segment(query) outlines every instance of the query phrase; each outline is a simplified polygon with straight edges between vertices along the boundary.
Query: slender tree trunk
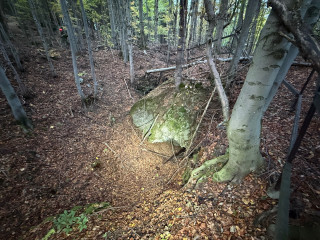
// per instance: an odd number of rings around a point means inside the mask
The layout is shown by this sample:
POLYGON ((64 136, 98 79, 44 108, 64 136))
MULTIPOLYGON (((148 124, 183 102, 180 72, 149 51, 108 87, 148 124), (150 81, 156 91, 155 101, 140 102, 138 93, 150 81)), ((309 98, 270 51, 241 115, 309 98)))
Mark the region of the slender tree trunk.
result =
POLYGON ((256 37, 257 24, 261 7, 261 0, 258 1, 258 6, 256 10, 256 11, 252 25, 249 38, 248 43, 246 50, 249 56, 250 55, 251 55, 253 50, 254 44, 256 37))
POLYGON ((198 15, 197 17, 198 9, 198 0, 192 0, 191 3, 190 12, 191 10, 191 23, 189 35, 188 44, 188 48, 189 48, 194 44, 194 40, 196 37, 196 29, 197 21, 198 15))
POLYGON ((139 12, 140 28, 140 47, 143 49, 147 48, 146 47, 145 39, 144 26, 143 9, 143 0, 139 0, 139 12))
POLYGON ((173 45, 176 46, 177 42, 177 29, 178 11, 179 5, 177 2, 176 7, 174 13, 174 18, 173 33, 173 45))
POLYGON ((237 68, 240 57, 242 52, 245 47, 245 45, 248 35, 250 27, 250 25, 252 21, 257 8, 258 8, 258 2, 260 1, 254 0, 249 0, 247 5, 245 17, 242 27, 237 45, 237 47, 230 65, 228 72, 228 77, 226 87, 229 88, 232 81, 234 77, 235 72, 237 68))
POLYGON ((10 49, 11 53, 15 60, 15 62, 17 66, 18 70, 23 71, 24 71, 24 69, 21 63, 19 55, 16 49, 12 43, 11 42, 9 37, 5 31, 1 23, 0 24, 0 32, 4 41, 4 45, 7 45, 10 49))
POLYGON ((110 18, 111 32, 112 40, 114 47, 118 48, 118 43, 116 33, 116 25, 114 9, 113 5, 113 1, 111 0, 107 0, 108 4, 109 20, 110 18))
POLYGON ((128 32, 127 38, 129 54, 130 73, 130 81, 132 85, 134 83, 135 75, 134 67, 133 54, 133 49, 132 32, 132 26, 131 19, 132 21, 131 15, 130 4, 130 0, 125 0, 127 1, 126 6, 127 6, 126 11, 126 20, 128 32))
POLYGON ((155 26, 154 37, 155 42, 158 43, 158 1, 160 0, 155 0, 154 9, 154 22, 155 26))
POLYGON ((10 106, 15 119, 26 129, 33 129, 32 123, 31 122, 28 118, 19 99, 5 73, 3 68, 0 65, 0 87, 8 102, 9 106, 10 106))
POLYGON ((208 64, 210 68, 211 74, 213 75, 216 88, 217 88, 222 108, 224 119, 224 123, 227 123, 229 119, 229 102, 222 85, 219 73, 218 72, 215 65, 212 54, 212 35, 214 27, 214 9, 212 4, 210 0, 204 0, 204 2, 207 14, 207 20, 208 18, 209 25, 207 33, 207 54, 208 64))
POLYGON ((187 0, 180 0, 180 12, 179 31, 179 37, 177 51, 176 65, 175 80, 175 85, 177 90, 179 90, 179 87, 182 81, 182 66, 184 59, 185 36, 185 30, 187 10, 187 0))
MULTIPOLYGON (((241 31, 241 29, 243 25, 243 17, 244 11, 246 4, 246 0, 241 0, 240 10, 237 21, 235 31, 234 38, 233 36, 231 48, 236 50, 237 44, 239 40, 238 36, 241 31)), ((259 1, 261 0, 256 0, 259 1)))
POLYGON ((203 22, 205 10, 204 9, 204 4, 202 0, 202 4, 200 8, 200 22, 199 26, 198 39, 197 41, 199 45, 202 43, 202 38, 203 26, 203 22))
POLYGON ((18 73, 12 64, 2 42, 1 43, 1 38, 0 40, 0 49, 4 58, 4 59, 6 63, 11 69, 17 82, 22 95, 25 96, 27 96, 27 89, 23 82, 22 82, 18 73))
POLYGON ((67 27, 68 36, 70 36, 70 45, 72 57, 72 61, 74 73, 75 80, 76 86, 82 102, 82 104, 84 104, 85 96, 83 92, 81 87, 79 78, 78 74, 78 70, 76 58, 76 48, 74 40, 75 40, 73 29, 69 14, 67 9, 66 0, 60 0, 61 7, 65 23, 66 23, 67 27))
POLYGON ((97 88, 98 84, 97 83, 95 71, 94 64, 93 56, 92 51, 91 42, 89 34, 87 19, 82 0, 80 0, 80 5, 82 13, 83 20, 86 37, 87 43, 87 45, 89 57, 91 71, 91 75, 93 79, 94 85, 94 99, 96 99, 97 95, 97 88))
MULTIPOLYGON (((272 10, 264 27, 261 34, 260 40, 253 58, 253 63, 250 67, 243 87, 234 107, 228 128, 229 152, 229 160, 222 170, 214 174, 213 178, 218 181, 240 181, 250 172, 256 170, 262 166, 264 162, 260 152, 260 145, 261 123, 263 113, 263 109, 274 82, 279 72, 281 66, 286 58, 286 54, 289 48, 288 42, 277 33, 283 30, 274 11, 272 10)), ((291 3, 295 2, 292 0, 291 3)))
POLYGON ((223 33, 223 29, 225 22, 227 18, 228 2, 228 0, 221 0, 220 3, 219 13, 217 17, 217 21, 216 36, 215 38, 218 39, 215 45, 215 50, 217 54, 219 54, 221 53, 222 41, 223 33))
POLYGON ((149 41, 150 37, 151 27, 149 14, 150 10, 148 5, 148 1, 146 0, 145 3, 146 11, 147 21, 148 33, 147 38, 148 40, 146 41, 149 41))
POLYGON ((50 68, 51 72, 53 77, 56 77, 57 75, 54 68, 52 61, 49 55, 49 51, 47 43, 45 39, 41 25, 38 20, 36 14, 35 8, 33 0, 28 0, 31 12, 34 20, 37 27, 38 32, 41 38, 46 55, 50 68))

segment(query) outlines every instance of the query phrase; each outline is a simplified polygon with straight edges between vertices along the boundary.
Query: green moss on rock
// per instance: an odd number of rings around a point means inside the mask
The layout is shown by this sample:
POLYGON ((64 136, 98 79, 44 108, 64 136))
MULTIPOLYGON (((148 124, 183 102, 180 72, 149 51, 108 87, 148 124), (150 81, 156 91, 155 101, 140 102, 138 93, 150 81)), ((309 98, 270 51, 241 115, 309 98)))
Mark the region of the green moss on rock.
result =
POLYGON ((175 92, 175 86, 173 81, 169 81, 159 86, 133 105, 130 112, 134 125, 138 127, 142 131, 144 136, 147 132, 151 136, 147 139, 151 142, 167 142, 171 141, 175 144, 183 147, 187 146, 194 131, 196 126, 196 117, 201 106, 207 98, 208 96, 207 92, 202 88, 196 88, 193 86, 184 85, 179 92, 175 92))

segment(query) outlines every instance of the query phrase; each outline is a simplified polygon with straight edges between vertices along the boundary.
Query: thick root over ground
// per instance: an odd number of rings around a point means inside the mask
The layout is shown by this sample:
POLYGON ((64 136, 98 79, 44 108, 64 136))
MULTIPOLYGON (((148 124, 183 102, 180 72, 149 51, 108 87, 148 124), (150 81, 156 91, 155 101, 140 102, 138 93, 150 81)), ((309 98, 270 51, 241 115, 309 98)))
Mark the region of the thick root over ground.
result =
POLYGON ((229 154, 226 154, 210 160, 209 160, 204 163, 199 167, 195 169, 191 172, 191 176, 188 181, 188 182, 185 187, 189 189, 195 188, 198 184, 204 181, 209 177, 212 177, 214 172, 218 171, 227 162, 229 158, 229 154))

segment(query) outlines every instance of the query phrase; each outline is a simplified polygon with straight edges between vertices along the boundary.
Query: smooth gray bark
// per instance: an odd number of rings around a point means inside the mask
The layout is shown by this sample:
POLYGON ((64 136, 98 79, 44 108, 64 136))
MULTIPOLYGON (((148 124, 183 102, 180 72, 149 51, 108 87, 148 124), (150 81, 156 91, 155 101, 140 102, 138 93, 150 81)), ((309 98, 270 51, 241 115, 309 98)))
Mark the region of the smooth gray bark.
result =
MULTIPOLYGON (((83 92, 81 87, 79 78, 78 74, 78 70, 76 58, 76 48, 75 43, 74 41, 70 41, 70 45, 72 57, 73 70, 74 72, 75 81, 78 93, 79 93, 82 103, 84 103, 85 96, 83 92)), ((67 27, 68 36, 73 36, 72 40, 73 38, 74 40, 74 36, 73 27, 70 18, 67 8, 66 1, 64 0, 60 0, 61 7, 65 23, 66 23, 67 27)))
POLYGON ((28 118, 24 109, 23 108, 19 99, 5 73, 3 68, 0 65, 0 87, 5 96, 12 111, 14 117, 24 128, 28 130, 33 128, 31 121, 28 118))
POLYGON ((97 94, 97 87, 98 85, 95 72, 93 56, 92 51, 91 42, 89 34, 87 19, 82 0, 80 0, 80 5, 82 13, 83 21, 85 32, 87 44, 87 46, 89 57, 91 71, 91 75, 93 79, 94 85, 94 98, 96 98, 97 94))
MULTIPOLYGON (((262 167, 264 162, 260 152, 261 121, 263 116, 263 110, 274 82, 279 72, 281 66, 284 62, 290 45, 287 40, 283 39, 278 32, 283 29, 274 11, 271 12, 261 33, 261 37, 253 58, 253 62, 250 67, 244 84, 234 107, 228 128, 229 152, 229 160, 223 168, 213 176, 214 180, 219 181, 240 181, 249 173, 262 167)), ((286 0, 292 5, 295 0, 286 0)))

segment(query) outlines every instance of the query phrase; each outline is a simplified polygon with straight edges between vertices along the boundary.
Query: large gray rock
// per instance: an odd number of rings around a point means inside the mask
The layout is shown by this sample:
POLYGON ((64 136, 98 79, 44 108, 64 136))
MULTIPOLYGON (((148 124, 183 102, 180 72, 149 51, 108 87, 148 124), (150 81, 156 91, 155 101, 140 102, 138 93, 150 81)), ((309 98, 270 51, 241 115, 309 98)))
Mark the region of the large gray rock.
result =
POLYGON ((148 140, 153 143, 160 142, 167 142, 171 141, 176 145, 186 148, 190 141, 196 127, 196 119, 201 108, 208 97, 208 91, 204 90, 201 84, 181 84, 179 92, 175 91, 174 83, 172 80, 166 82, 159 86, 133 105, 130 112, 134 125, 138 127, 143 132, 143 136, 148 135, 148 140))

